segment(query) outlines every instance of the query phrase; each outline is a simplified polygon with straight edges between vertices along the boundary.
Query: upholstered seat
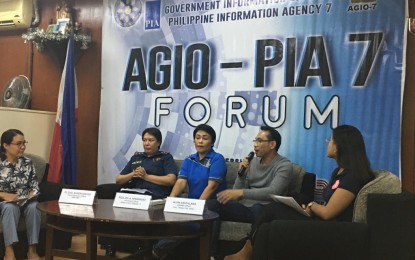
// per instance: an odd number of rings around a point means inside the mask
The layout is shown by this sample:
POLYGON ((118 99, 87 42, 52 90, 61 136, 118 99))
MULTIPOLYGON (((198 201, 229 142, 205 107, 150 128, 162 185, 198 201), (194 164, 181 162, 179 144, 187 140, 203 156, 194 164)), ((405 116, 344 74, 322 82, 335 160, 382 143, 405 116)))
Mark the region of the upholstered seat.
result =
POLYGON ((375 173, 375 179, 362 188, 357 196, 354 211, 353 222, 321 221, 296 221, 276 220, 262 225, 258 231, 254 246, 255 250, 254 259, 346 259, 376 260, 389 259, 411 260, 415 259, 415 195, 408 192, 401 192, 401 184, 398 177, 388 171, 378 170, 375 173))
POLYGON ((367 200, 368 194, 376 193, 381 194, 385 193, 388 194, 392 194, 401 193, 401 182, 397 176, 387 171, 383 170, 374 170, 375 179, 365 185, 359 192, 356 198, 354 207, 353 218, 353 222, 358 222, 367 223, 366 215, 367 217, 367 200))

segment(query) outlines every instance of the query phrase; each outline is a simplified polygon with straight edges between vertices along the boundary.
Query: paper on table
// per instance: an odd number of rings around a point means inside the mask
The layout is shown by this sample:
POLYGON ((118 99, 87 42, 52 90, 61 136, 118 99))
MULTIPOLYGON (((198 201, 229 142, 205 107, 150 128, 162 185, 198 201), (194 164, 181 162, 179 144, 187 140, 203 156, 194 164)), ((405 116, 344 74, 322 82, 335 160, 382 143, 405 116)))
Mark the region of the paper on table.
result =
POLYGON ((17 199, 18 200, 10 201, 1 201, 4 203, 15 203, 19 205, 20 206, 22 206, 27 203, 32 201, 37 200, 38 197, 40 193, 36 193, 36 194, 29 198, 26 196, 22 196, 17 199))
POLYGON ((146 189, 134 188, 123 188, 119 191, 124 192, 138 193, 141 194, 151 194, 152 192, 146 189))
POLYGON ((297 203, 293 197, 280 196, 270 194, 271 198, 275 201, 280 202, 292 208, 301 214, 305 215, 310 217, 310 215, 297 203))

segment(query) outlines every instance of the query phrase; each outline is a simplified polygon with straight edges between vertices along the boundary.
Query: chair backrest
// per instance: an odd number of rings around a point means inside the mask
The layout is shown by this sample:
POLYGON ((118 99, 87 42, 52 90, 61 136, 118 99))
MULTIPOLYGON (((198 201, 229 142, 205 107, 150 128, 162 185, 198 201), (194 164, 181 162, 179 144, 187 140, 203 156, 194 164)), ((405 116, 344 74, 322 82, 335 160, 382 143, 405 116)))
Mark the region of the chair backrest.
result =
POLYGON ((178 170, 180 170, 181 165, 183 161, 184 160, 175 160, 175 163, 178 170))
POLYGON ((300 193, 301 191, 304 176, 306 173, 305 169, 301 166, 297 164, 293 163, 292 164, 292 169, 293 179, 291 185, 291 192, 296 193, 300 193))
POLYGON ((375 178, 370 182, 365 185, 359 192, 355 200, 353 218, 353 222, 359 222, 366 223, 367 203, 367 198, 368 194, 373 193, 381 193, 394 194, 402 192, 400 179, 397 176, 390 172, 385 170, 374 170, 375 178))
POLYGON ((47 164, 46 160, 39 156, 34 154, 26 153, 23 155, 31 159, 35 168, 36 174, 38 178, 38 183, 42 182, 45 175, 45 173, 47 169, 47 164))
POLYGON ((290 196, 294 197, 295 200, 300 204, 306 204, 309 202, 314 200, 315 184, 316 180, 316 176, 314 173, 306 172, 304 168, 298 164, 292 163, 292 170, 293 178, 290 189, 290 196))

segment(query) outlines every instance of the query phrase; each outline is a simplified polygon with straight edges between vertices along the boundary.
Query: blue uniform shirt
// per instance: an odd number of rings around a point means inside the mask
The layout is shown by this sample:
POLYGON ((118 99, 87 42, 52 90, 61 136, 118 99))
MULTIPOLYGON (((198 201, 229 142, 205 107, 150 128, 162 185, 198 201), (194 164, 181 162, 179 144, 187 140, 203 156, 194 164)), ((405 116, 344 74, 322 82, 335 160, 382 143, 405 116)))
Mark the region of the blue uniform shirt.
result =
MULTIPOLYGON (((144 168, 148 174, 160 176, 164 176, 171 173, 177 175, 178 170, 174 160, 171 154, 166 152, 158 151, 153 156, 149 156, 143 152, 136 152, 131 158, 120 174, 124 175, 130 173, 136 168, 140 166, 144 168)), ((173 186, 165 186, 152 183, 144 180, 140 178, 134 178, 129 182, 134 184, 132 185, 137 188, 146 189, 150 191, 154 194, 164 196, 164 197, 169 196, 173 186)))
POLYGON ((212 199, 216 198, 217 193, 226 189, 226 184, 225 177, 226 179, 227 166, 224 158, 221 154, 217 153, 212 149, 202 160, 199 160, 199 157, 197 153, 191 155, 184 159, 180 169, 178 178, 187 179, 189 190, 189 198, 199 199, 204 190, 208 184, 208 180, 212 180, 218 182, 219 186, 212 195, 211 198, 212 199))

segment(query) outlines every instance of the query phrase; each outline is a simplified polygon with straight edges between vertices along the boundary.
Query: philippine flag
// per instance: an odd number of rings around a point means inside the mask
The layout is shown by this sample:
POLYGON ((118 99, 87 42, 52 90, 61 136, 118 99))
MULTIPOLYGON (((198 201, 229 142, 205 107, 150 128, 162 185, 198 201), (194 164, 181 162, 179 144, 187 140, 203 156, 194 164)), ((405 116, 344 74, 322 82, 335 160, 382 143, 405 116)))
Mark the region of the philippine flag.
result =
POLYGON ((58 182, 66 184, 76 185, 77 179, 76 139, 76 131, 75 124, 77 111, 78 107, 76 78, 74 62, 74 57, 73 38, 70 34, 68 43, 66 59, 62 75, 59 92, 57 113, 49 160, 49 164, 48 181, 53 182, 58 182))

